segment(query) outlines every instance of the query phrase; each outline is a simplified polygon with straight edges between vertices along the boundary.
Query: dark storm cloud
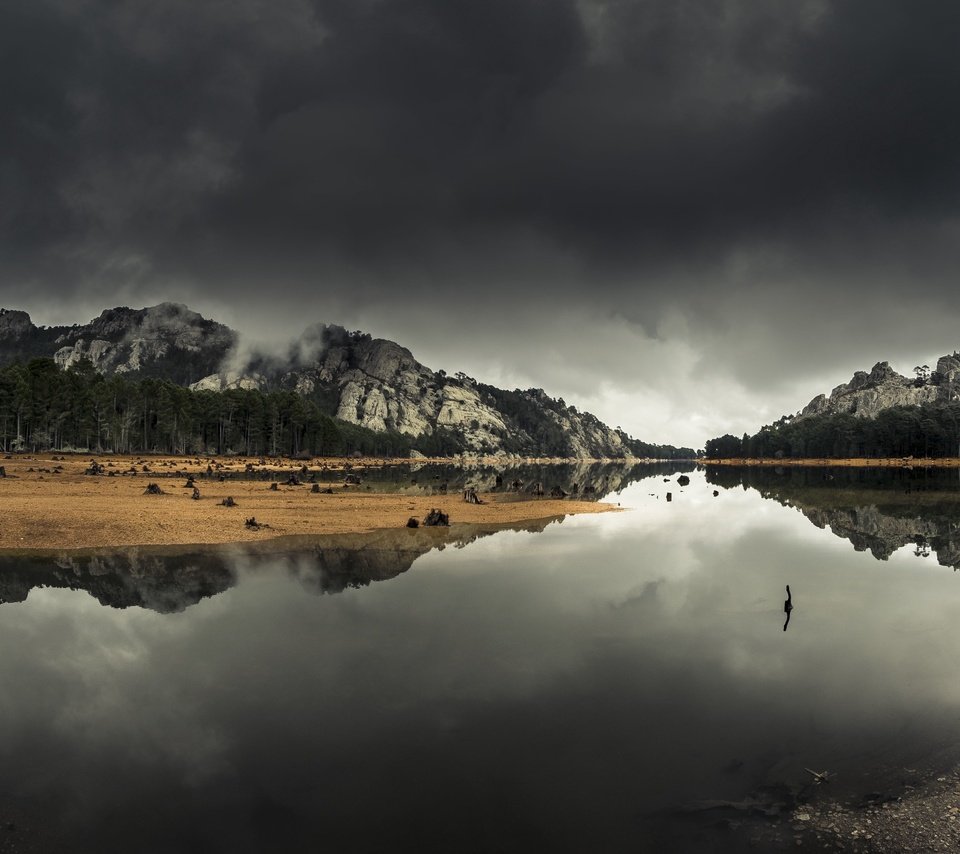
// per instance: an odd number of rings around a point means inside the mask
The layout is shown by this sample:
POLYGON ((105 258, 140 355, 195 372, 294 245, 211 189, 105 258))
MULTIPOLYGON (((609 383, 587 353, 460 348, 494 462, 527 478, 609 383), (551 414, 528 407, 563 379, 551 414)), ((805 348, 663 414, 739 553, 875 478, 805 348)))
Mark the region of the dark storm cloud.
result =
MULTIPOLYGON (((269 308, 284 319, 380 322, 379 333, 401 339, 415 329, 429 352, 443 354, 428 328, 466 311, 503 328, 500 353, 537 373, 536 344, 551 333, 531 331, 530 320, 545 304, 581 315, 584 334, 601 339, 610 322, 635 324, 652 347, 671 330, 690 346, 689 371, 781 391, 785 374, 818 376, 844 360, 844 373, 887 354, 868 349, 886 335, 897 352, 911 353, 921 345, 892 319, 919 298, 935 305, 950 292, 959 264, 954 222, 960 205, 959 8, 937 2, 780 0, 239 0, 235 2, 24 0, 0 7, 0 229, 5 302, 24 302, 19 286, 97 311, 118 293, 131 303, 173 295, 192 303, 269 308), (522 327, 528 351, 509 349, 522 327), (424 329, 408 305, 429 316, 424 329), (799 323, 782 323, 785 308, 799 323)), ((641 390, 652 383, 629 357, 618 375, 604 360, 596 370, 641 390)), ((927 335, 944 347, 956 318, 941 311, 927 335)), ((468 370, 482 356, 457 340, 468 370)))

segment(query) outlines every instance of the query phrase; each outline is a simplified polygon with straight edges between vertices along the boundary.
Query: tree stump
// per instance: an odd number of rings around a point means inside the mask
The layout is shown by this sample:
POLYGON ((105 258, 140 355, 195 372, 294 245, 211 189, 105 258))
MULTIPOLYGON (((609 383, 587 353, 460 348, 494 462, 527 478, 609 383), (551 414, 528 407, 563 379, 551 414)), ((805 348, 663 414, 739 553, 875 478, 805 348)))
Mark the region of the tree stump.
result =
POLYGON ((437 509, 431 509, 423 521, 423 526, 449 526, 449 515, 437 509))

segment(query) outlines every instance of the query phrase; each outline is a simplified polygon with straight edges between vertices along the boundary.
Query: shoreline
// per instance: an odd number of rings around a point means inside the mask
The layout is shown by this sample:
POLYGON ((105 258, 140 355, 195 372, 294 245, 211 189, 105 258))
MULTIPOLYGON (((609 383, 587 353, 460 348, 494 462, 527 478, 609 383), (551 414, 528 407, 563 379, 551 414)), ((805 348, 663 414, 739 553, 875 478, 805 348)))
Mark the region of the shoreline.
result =
MULTIPOLYGON (((75 554, 142 547, 183 549, 276 542, 280 549, 287 538, 345 534, 367 534, 377 530, 406 528, 409 518, 423 519, 434 507, 450 515, 450 525, 511 526, 575 514, 617 511, 615 504, 501 492, 479 493, 483 504, 464 503, 459 490, 432 495, 375 492, 363 484, 345 484, 343 474, 352 471, 362 477, 364 469, 390 465, 384 460, 333 459, 260 463, 249 458, 128 457, 49 454, 32 456, 11 455, 0 460, 6 472, 0 479, 0 507, 5 510, 0 531, 0 554, 75 554), (104 467, 100 475, 85 474, 93 458, 104 467), (185 481, 192 475, 201 495, 197 501, 185 481), (148 483, 157 483, 163 494, 144 494, 148 483), (245 521, 253 517, 262 527, 249 529, 245 521), (298 485, 286 485, 284 478, 303 478, 298 485), (234 499, 236 506, 221 505, 228 496, 234 499)), ((425 460, 403 460, 407 465, 425 460)))
POLYGON ((696 461, 701 465, 740 466, 783 467, 830 467, 875 468, 960 468, 960 457, 940 458, 922 458, 906 457, 900 458, 787 458, 780 459, 766 458, 706 458, 696 461))

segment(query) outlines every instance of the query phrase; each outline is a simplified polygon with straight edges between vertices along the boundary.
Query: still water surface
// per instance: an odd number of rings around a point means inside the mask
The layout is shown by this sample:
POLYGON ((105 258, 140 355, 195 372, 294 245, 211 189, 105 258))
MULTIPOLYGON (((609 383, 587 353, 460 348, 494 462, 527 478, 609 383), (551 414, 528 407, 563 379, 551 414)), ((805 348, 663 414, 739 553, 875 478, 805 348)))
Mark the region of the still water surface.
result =
POLYGON ((691 473, 688 487, 649 476, 606 498, 629 509, 474 537, 455 534, 440 551, 424 531, 391 533, 373 553, 225 558, 229 574, 196 591, 209 566, 172 572, 158 607, 106 607, 85 589, 33 588, 0 607, 0 801, 43 820, 56 847, 72 851, 610 851, 683 850, 685 808, 783 787, 794 792, 810 778, 804 768, 834 771, 832 795, 854 797, 902 779, 905 767, 933 770, 954 760, 960 735, 960 575, 949 565, 960 518, 960 484, 952 477, 872 473, 868 483, 848 473, 726 470, 691 473), (795 608, 786 632, 782 604, 789 583, 795 608))

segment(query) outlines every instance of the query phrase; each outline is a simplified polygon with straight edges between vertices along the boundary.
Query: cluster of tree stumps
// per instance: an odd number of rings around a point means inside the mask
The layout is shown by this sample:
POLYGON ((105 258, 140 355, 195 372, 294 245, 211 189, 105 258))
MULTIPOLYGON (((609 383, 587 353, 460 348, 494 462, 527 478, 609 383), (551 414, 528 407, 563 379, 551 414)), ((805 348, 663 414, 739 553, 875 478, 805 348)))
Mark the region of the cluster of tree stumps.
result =
POLYGON ((424 518, 422 522, 415 517, 410 517, 405 526, 409 528, 430 527, 448 527, 450 523, 448 514, 436 508, 432 508, 424 518))

